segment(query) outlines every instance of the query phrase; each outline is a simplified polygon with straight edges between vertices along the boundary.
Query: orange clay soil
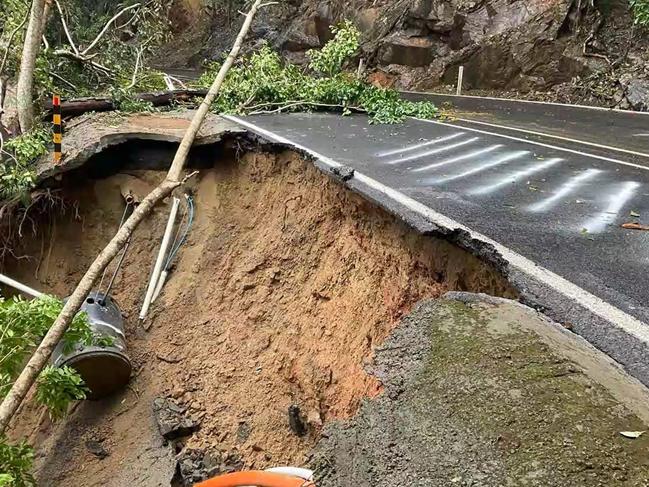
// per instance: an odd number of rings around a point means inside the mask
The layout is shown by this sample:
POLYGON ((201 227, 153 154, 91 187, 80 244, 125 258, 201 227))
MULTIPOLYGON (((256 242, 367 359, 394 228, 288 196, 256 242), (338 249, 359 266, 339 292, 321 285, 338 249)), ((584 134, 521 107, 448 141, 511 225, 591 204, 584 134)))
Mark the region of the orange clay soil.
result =
MULTIPOLYGON (((129 352, 136 371, 129 387, 114 398, 79 404, 64 422, 53 425, 38 407, 27 405, 12 435, 27 437, 38 446, 37 465, 40 485, 166 485, 152 473, 165 453, 154 423, 151 404, 156 396, 171 396, 189 408, 190 415, 201 422, 200 430, 185 441, 188 448, 208 448, 237 454, 248 468, 301 464, 318 438, 323 422, 353 415, 362 399, 381 393, 381 384, 365 372, 374 351, 416 301, 452 290, 465 290, 503 296, 514 296, 505 279, 475 257, 445 241, 419 235, 392 216, 328 178, 291 151, 277 155, 249 153, 237 161, 219 161, 213 169, 203 170, 194 185, 197 211, 195 225, 162 294, 153 307, 145 330, 136 319, 168 212, 168 205, 159 208, 137 231, 112 294, 126 315, 129 352), (287 408, 298 404, 309 426, 309 434, 299 438, 289 429, 287 408), (88 451, 85 441, 98 440, 110 456, 101 460, 88 451)), ((37 234, 26 237, 15 253, 32 257, 8 264, 9 273, 35 287, 62 296, 71 292, 85 269, 115 231, 124 209, 121 194, 127 188, 142 196, 164 176, 156 171, 129 171, 101 180, 69 183, 64 191, 68 212, 36 221, 37 234)))

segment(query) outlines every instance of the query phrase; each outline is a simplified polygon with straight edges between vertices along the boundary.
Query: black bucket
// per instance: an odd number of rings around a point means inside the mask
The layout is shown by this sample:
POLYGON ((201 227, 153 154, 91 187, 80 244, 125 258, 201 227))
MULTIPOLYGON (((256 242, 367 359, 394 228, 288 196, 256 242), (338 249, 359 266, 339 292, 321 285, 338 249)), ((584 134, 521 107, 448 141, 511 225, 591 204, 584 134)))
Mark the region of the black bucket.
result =
POLYGON ((84 346, 79 344, 68 354, 63 354, 63 344, 59 343, 52 356, 52 363, 58 367, 66 365, 76 369, 89 389, 88 399, 99 399, 109 395, 125 386, 129 381, 132 368, 131 362, 126 352, 126 344, 123 317, 118 307, 110 297, 103 294, 92 292, 79 310, 87 313, 91 329, 94 335, 100 338, 109 336, 112 340, 112 346, 84 346))

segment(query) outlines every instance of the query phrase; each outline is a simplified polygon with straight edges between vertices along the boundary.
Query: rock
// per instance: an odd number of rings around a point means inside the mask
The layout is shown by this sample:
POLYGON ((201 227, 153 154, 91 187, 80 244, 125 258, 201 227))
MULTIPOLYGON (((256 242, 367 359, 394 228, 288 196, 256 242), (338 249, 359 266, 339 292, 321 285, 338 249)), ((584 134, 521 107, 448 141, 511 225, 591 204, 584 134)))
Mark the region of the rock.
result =
POLYGON ((307 428, 305 423, 301 416, 301 412, 299 406, 295 405, 291 405, 288 409, 289 425, 292 431, 298 436, 303 436, 307 433, 307 428))
POLYGON ((176 458, 176 472, 173 479, 172 485, 192 486, 196 483, 216 476, 220 474, 233 472, 241 470, 245 465, 238 454, 234 452, 221 452, 214 450, 190 449, 185 449, 180 452, 176 458))
POLYGON ((85 445, 86 449, 92 454, 100 459, 103 459, 109 456, 109 453, 104 447, 100 441, 92 440, 86 440, 85 445))
POLYGON ((156 398, 153 402, 154 415, 161 435, 167 440, 172 440, 190 435, 198 429, 200 425, 192 419, 185 416, 185 409, 177 404, 173 399, 165 398, 156 398))
POLYGON ((643 111, 649 111, 649 80, 645 79, 633 78, 626 82, 626 91, 625 89, 626 98, 629 104, 634 110, 643 111))
POLYGON ((379 19, 380 13, 381 13, 380 9, 372 7, 373 8, 367 8, 360 11, 356 19, 357 24, 361 32, 367 32, 371 30, 374 25, 379 19))
POLYGON ((315 48, 320 46, 320 42, 316 28, 316 22, 312 19, 305 22, 294 22, 290 28, 289 28, 280 44, 282 50, 294 52, 303 51, 310 49, 315 48))
POLYGON ((422 37, 407 37, 403 34, 398 34, 386 40, 381 49, 380 60, 382 64, 397 64, 415 67, 423 66, 431 63, 434 56, 433 44, 430 38, 422 37))
POLYGON ((315 27, 320 43, 323 45, 334 37, 330 27, 335 23, 333 11, 331 6, 328 2, 323 2, 318 5, 315 17, 314 16, 315 27))

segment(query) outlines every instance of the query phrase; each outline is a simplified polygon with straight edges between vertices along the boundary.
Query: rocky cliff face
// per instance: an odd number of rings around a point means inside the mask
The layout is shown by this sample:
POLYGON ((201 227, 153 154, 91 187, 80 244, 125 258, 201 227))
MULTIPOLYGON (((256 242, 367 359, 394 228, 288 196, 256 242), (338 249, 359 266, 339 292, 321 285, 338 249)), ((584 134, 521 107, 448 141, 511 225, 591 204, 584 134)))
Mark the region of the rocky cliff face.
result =
POLYGON ((370 76, 377 82, 403 89, 430 89, 455 84, 459 65, 465 66, 464 89, 508 91, 523 93, 547 92, 544 97, 647 110, 649 103, 649 35, 633 28, 627 0, 293 0, 260 14, 255 32, 257 38, 269 41, 293 62, 304 62, 306 50, 321 46, 331 38, 330 26, 344 19, 353 19, 363 32, 362 56, 368 63, 370 76))

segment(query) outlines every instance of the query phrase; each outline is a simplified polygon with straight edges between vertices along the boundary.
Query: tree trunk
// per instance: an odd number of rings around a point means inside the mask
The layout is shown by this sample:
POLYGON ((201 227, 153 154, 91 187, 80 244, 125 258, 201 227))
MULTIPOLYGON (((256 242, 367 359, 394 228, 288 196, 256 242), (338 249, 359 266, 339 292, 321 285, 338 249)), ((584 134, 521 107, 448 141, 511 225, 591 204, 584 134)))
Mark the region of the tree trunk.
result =
POLYGON ((20 128, 22 133, 28 132, 33 126, 34 117, 33 100, 33 88, 34 72, 36 61, 41 43, 42 31, 44 25, 43 18, 45 4, 45 0, 33 0, 32 2, 29 21, 24 43, 19 76, 17 86, 17 105, 20 128))
POLYGON ((182 184, 180 177, 185 165, 189 150, 208 112, 210 106, 220 91, 221 86, 241 47, 243 41, 250 27, 253 18, 263 1, 256 0, 247 15, 231 51, 202 103, 196 112, 181 142, 165 180, 142 200, 140 204, 94 261, 66 302, 61 312, 0 405, 0 436, 4 433, 10 421, 49 359, 53 350, 57 345, 102 272, 123 247, 130 236, 140 223, 152 210, 154 206, 171 193, 174 189, 182 184))

